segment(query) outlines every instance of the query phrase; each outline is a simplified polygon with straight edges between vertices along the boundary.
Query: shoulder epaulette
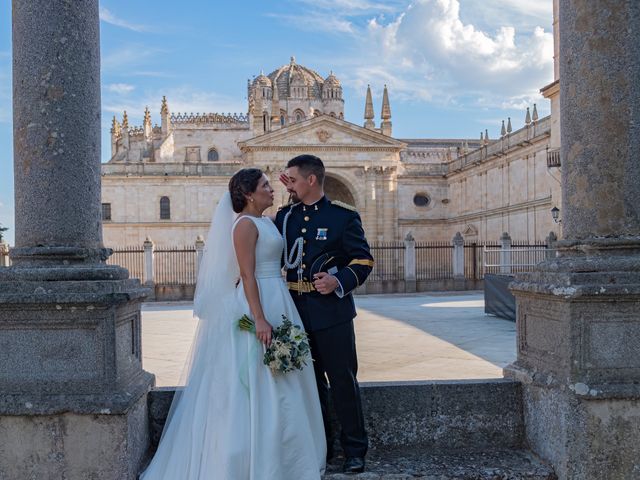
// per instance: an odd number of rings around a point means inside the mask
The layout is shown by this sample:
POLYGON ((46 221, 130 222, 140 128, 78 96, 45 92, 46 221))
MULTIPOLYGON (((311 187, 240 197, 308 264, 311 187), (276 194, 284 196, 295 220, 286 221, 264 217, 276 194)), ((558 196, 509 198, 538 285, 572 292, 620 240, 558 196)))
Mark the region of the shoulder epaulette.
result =
POLYGON ((331 201, 331 204, 351 211, 357 211, 355 207, 346 203, 339 201, 335 200, 337 201, 331 201))

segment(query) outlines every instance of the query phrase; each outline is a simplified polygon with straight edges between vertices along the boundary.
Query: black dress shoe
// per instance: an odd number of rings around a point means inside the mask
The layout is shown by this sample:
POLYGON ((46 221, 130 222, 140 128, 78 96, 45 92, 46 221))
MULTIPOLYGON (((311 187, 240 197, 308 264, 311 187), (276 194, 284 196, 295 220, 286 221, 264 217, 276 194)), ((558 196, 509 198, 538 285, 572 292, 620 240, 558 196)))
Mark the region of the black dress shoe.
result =
POLYGON ((331 463, 335 456, 334 450, 332 448, 328 448, 330 449, 327 449, 326 460, 326 464, 331 463))
POLYGON ((365 467, 365 461, 363 457, 347 457, 344 463, 343 468, 343 473, 360 473, 364 471, 365 467))

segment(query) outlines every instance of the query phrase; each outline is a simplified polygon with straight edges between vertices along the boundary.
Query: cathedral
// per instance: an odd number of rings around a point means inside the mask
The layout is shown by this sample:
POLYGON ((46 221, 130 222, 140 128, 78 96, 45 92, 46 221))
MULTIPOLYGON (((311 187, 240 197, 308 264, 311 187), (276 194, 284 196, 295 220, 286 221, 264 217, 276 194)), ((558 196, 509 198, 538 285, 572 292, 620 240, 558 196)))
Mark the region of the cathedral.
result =
POLYGON ((157 245, 193 245, 198 236, 206 236, 213 211, 234 172, 243 167, 257 166, 271 176, 276 195, 274 210, 288 201, 288 195, 276 178, 289 159, 304 152, 320 156, 327 169, 325 192, 330 199, 344 201, 359 210, 369 242, 400 241, 410 235, 418 241, 449 241, 457 231, 469 242, 496 241, 504 231, 515 241, 533 242, 543 240, 551 231, 560 232, 549 211, 560 204, 559 171, 552 161, 559 143, 552 133, 560 128, 552 119, 558 100, 553 85, 545 87, 552 104, 552 116, 539 119, 535 105, 523 113, 523 128, 513 130, 511 118, 503 125, 500 138, 490 140, 487 130, 478 139, 405 139, 393 137, 391 101, 385 85, 377 125, 371 89, 367 88, 363 122, 358 124, 344 118, 344 97, 340 80, 331 72, 325 77, 292 59, 266 76, 262 73, 248 83, 247 114, 171 112, 171 100, 163 97, 160 106, 160 125, 152 125, 151 112, 146 108, 142 126, 130 126, 125 111, 120 121, 114 116, 111 131, 111 159, 102 166, 102 198, 104 245, 114 247, 142 244, 148 237, 157 245))

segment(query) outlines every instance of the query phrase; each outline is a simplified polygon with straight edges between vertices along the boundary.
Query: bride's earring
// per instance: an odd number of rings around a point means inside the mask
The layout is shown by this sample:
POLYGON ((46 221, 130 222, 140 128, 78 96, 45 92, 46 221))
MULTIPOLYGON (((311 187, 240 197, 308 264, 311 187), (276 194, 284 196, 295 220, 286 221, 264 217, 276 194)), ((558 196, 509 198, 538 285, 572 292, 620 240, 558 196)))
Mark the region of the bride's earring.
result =
POLYGON ((254 200, 251 196, 250 198, 250 201, 253 202, 254 202, 254 200))

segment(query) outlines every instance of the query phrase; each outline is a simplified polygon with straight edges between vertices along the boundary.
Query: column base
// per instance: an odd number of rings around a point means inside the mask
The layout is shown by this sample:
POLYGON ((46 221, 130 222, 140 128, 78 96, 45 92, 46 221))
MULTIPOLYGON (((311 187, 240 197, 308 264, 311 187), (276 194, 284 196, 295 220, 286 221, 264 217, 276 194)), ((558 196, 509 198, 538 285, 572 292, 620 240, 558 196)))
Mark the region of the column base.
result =
POLYGON ((99 264, 31 267, 17 266, 0 270, 0 440, 0 479, 77 480, 135 480, 147 451, 149 439, 147 408, 147 394, 154 382, 154 377, 142 369, 140 303, 148 292, 137 280, 127 279, 126 269, 99 264))
POLYGON ((516 362, 504 369, 504 376, 523 383, 526 441, 536 453, 552 463, 559 479, 640 478, 640 354, 640 251, 638 238, 630 239, 601 239, 560 244, 562 257, 542 263, 534 273, 518 275, 511 285, 517 304, 518 357, 516 362))
MULTIPOLYGON (((535 381, 522 386, 526 444, 538 455, 552 464, 559 480, 610 479, 639 478, 640 472, 640 396, 633 398, 590 398, 558 385, 541 385, 535 381)), ((505 369, 505 376, 519 380, 523 378, 520 371, 514 375, 511 365, 505 369)))
POLYGON ((147 454, 149 444, 147 398, 146 394, 131 402, 128 409, 117 414, 107 413, 83 414, 70 412, 51 415, 0 415, 0 436, 3 446, 0 450, 0 478, 15 479, 36 478, 40 480, 58 480, 63 478, 67 480, 135 480, 147 454))

